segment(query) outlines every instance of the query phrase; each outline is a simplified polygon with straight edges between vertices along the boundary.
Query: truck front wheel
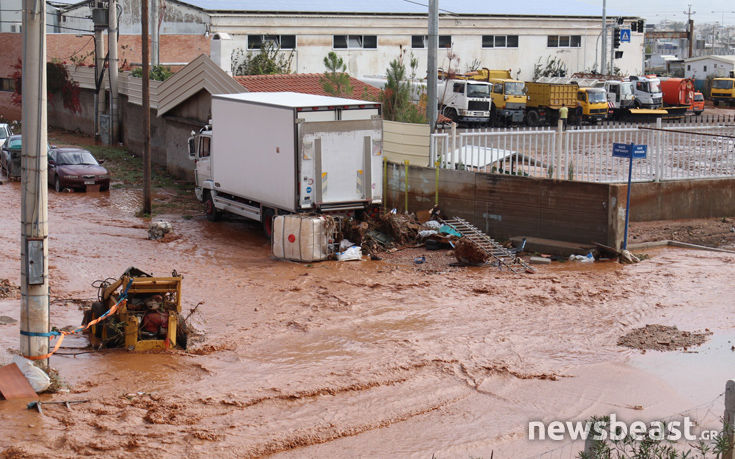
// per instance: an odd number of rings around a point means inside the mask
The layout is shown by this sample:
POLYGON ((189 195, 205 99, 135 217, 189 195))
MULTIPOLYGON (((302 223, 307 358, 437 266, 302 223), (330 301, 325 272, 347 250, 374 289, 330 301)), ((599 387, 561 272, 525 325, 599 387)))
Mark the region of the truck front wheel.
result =
POLYGON ((526 117, 526 121, 527 125, 532 126, 530 127, 538 126, 540 119, 538 112, 534 110, 532 110, 527 112, 526 117))
POLYGON ((205 193, 205 199, 204 203, 205 207, 205 213, 208 221, 217 221, 219 218, 219 212, 215 205, 211 192, 207 191, 205 193))

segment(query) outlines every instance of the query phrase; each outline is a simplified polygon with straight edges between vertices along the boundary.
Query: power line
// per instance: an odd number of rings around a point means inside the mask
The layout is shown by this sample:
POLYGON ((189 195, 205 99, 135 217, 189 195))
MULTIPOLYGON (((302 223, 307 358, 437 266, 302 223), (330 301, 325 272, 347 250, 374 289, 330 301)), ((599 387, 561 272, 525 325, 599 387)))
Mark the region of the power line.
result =
MULTIPOLYGON (((84 16, 75 16, 67 15, 63 13, 51 12, 46 12, 47 15, 52 16, 57 16, 61 15, 62 17, 80 19, 92 20, 91 16, 82 17, 84 16)), ((13 12, 20 13, 24 10, 12 9, 8 10, 4 9, 0 9, 0 13, 13 12)))
MULTIPOLYGON (((90 33, 93 32, 92 30, 75 28, 60 25, 48 24, 47 23, 47 27, 52 28, 57 28, 75 31, 82 32, 90 33)), ((17 21, 12 21, 0 20, 0 23, 12 24, 16 25, 21 23, 17 21)))

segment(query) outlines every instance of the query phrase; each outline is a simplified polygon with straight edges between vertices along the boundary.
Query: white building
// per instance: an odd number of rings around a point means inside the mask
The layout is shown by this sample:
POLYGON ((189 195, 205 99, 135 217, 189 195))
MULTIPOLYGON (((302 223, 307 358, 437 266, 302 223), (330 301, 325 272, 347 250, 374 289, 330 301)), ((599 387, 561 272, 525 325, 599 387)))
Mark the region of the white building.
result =
POLYGON ((703 80, 712 75, 716 77, 725 77, 729 76, 730 72, 735 71, 735 55, 711 55, 707 56, 696 57, 685 60, 685 77, 699 80, 703 80))
MULTIPOLYGON (((352 75, 384 74, 389 63, 403 51, 407 61, 411 54, 418 59, 420 72, 426 67, 427 8, 418 2, 391 0, 373 0, 369 2, 346 0, 339 2, 324 0, 161 0, 163 7, 161 33, 191 33, 195 28, 217 39, 212 48, 212 58, 224 69, 230 72, 232 51, 238 48, 257 50, 264 41, 275 42, 286 52, 293 53, 292 71, 299 73, 320 73, 324 71, 323 59, 332 50, 342 57, 352 75)), ((548 58, 564 62, 569 73, 599 69, 601 7, 579 1, 549 2, 541 0, 522 0, 514 2, 493 2, 474 0, 440 1, 439 44, 439 67, 447 68, 450 54, 460 59, 453 62, 453 69, 463 71, 476 66, 494 69, 510 69, 519 79, 532 79, 536 63, 545 64, 548 58)), ((624 74, 641 74, 643 64, 643 35, 633 31, 630 43, 622 43, 618 51, 623 55, 613 63, 624 74)), ((121 33, 136 33, 139 28, 139 2, 135 0, 119 0, 122 7, 121 33)), ((613 16, 622 18, 624 28, 637 18, 609 11, 610 24, 613 16)), ((69 15, 82 16, 88 2, 83 2, 68 10, 69 15)))

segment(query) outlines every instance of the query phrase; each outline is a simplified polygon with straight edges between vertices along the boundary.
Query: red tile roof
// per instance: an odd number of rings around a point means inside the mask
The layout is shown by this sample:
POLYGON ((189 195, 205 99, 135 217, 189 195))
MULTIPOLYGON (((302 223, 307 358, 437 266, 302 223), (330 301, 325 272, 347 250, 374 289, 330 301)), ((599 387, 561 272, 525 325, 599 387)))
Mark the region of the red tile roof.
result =
MULTIPOLYGON (((71 34, 47 34, 47 60, 71 63, 77 62, 83 65, 93 65, 94 41, 92 36, 78 36, 71 34)), ((208 38, 201 35, 161 35, 160 52, 160 62, 165 63, 187 63, 202 54, 209 55, 210 50, 208 38)), ((16 33, 0 33, 0 47, 3 51, 3 55, 0 61, 0 78, 10 78, 15 71, 13 67, 22 56, 22 34, 16 33)), ((141 63, 141 43, 139 35, 121 35, 119 42, 119 62, 121 68, 127 68, 133 63, 141 63)), ((107 44, 105 38, 105 50, 107 44)))
MULTIPOLYGON (((321 83, 322 74, 316 73, 311 73, 307 74, 290 74, 236 76, 234 79, 250 92, 297 92, 302 93, 328 96, 321 83)), ((347 98, 360 99, 365 99, 364 94, 367 90, 368 98, 376 101, 381 91, 377 88, 350 77, 350 81, 353 89, 352 94, 347 98)))

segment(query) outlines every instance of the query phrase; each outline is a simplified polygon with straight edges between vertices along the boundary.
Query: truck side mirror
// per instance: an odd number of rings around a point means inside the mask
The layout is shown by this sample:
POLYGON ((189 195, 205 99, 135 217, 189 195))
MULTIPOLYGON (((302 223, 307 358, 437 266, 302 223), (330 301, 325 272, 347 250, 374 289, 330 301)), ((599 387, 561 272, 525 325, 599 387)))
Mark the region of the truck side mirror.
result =
POLYGON ((196 138, 192 136, 188 140, 188 147, 189 159, 192 160, 196 159, 196 138))

